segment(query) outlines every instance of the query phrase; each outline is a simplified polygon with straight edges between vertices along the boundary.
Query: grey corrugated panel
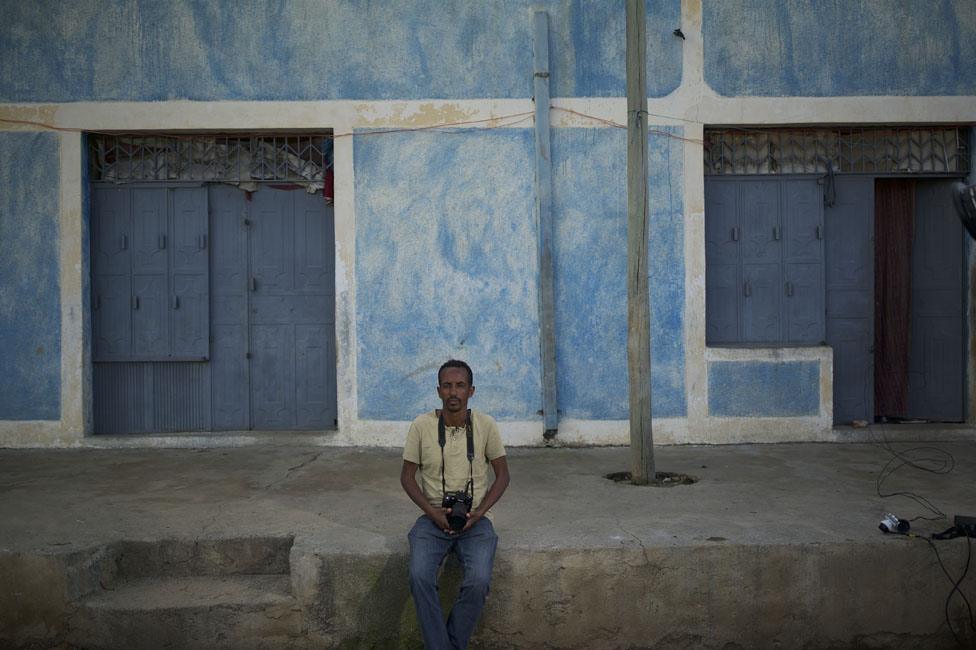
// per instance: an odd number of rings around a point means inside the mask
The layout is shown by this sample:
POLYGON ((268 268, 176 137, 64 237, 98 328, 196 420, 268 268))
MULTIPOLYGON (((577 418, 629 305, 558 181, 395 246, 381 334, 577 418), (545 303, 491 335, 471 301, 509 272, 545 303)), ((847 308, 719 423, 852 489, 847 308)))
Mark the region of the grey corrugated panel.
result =
POLYGON ((152 370, 154 388, 153 411, 154 431, 197 431, 210 429, 210 375, 209 364, 202 362, 170 362, 148 364, 152 370))
POLYGON ((95 432, 102 434, 116 434, 207 430, 210 428, 210 371, 207 363, 187 362, 135 362, 131 363, 94 363, 94 400, 95 432))
POLYGON ((145 418, 145 363, 94 363, 93 368, 94 433, 112 434, 135 433, 145 433, 151 430, 145 418))

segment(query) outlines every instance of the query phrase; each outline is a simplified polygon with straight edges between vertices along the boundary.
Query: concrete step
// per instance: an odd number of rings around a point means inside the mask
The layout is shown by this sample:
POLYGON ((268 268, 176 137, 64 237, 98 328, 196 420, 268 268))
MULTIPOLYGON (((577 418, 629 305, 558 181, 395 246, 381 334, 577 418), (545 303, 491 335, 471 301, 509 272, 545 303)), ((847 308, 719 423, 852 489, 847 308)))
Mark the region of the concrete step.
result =
POLYGON ((122 541, 115 546, 118 577, 124 579, 148 577, 163 577, 250 574, 288 574, 290 569, 289 556, 293 541, 292 537, 265 537, 261 536, 225 539, 170 539, 146 541, 122 541))
POLYGON ((90 594, 79 601, 69 623, 68 641, 73 645, 94 650, 180 648, 281 648, 304 647, 302 611, 291 593, 289 575, 224 575, 139 578, 116 582, 109 588, 90 594))

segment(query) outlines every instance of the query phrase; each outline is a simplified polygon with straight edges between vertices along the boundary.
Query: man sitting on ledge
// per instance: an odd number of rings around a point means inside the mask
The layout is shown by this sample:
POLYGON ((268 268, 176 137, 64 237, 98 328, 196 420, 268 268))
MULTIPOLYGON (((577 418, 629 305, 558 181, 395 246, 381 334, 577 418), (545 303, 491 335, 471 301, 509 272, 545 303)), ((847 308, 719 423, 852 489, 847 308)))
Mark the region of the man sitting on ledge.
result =
POLYGON ((423 511, 408 535, 410 546, 410 585, 425 646, 430 650, 466 649, 488 593, 497 538, 487 514, 509 485, 509 473, 504 449, 495 421, 489 415, 468 409, 467 405, 475 390, 471 368, 465 362, 451 359, 439 368, 437 392, 443 408, 418 416, 410 426, 403 454, 401 484, 407 494, 423 511), (458 597, 445 624, 438 594, 437 579, 438 568, 449 552, 455 552, 463 568, 463 580, 458 597), (489 462, 496 476, 489 489, 487 483, 487 469, 489 462), (421 484, 415 479, 418 467, 421 471, 421 484))

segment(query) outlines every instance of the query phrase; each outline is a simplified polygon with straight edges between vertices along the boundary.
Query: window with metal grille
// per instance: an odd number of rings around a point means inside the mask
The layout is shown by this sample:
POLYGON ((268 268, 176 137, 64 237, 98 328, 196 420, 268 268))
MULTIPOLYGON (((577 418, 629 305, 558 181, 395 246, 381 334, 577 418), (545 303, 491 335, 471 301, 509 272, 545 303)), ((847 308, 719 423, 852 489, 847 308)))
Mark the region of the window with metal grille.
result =
POLYGON ((271 182, 301 185, 311 192, 322 189, 333 163, 333 141, 330 133, 311 134, 93 134, 88 137, 91 180, 119 183, 172 182, 188 181, 229 183, 250 190, 257 189, 257 183, 271 182))
POLYGON ((726 128, 706 129, 704 135, 704 166, 706 175, 822 174, 831 171, 835 173, 861 173, 877 175, 962 175, 970 170, 969 128, 961 126, 932 126, 928 127, 829 127, 760 129, 744 128, 726 128))

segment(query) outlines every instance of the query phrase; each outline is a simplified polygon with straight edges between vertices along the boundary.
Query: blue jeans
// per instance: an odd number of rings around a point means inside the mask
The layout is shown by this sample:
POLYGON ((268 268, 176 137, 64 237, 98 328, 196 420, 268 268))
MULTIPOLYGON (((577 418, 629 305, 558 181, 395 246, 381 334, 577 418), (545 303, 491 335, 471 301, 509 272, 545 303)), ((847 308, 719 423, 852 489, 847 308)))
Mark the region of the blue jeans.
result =
POLYGON ((466 648, 488 594, 493 562, 498 539, 489 520, 485 518, 480 519, 466 532, 451 536, 440 529, 424 514, 417 520, 408 536, 410 547, 410 585, 416 609, 417 617, 427 650, 462 650, 466 648), (438 569, 447 554, 454 551, 463 568, 463 579, 458 596, 445 626, 438 593, 437 576, 438 569))

